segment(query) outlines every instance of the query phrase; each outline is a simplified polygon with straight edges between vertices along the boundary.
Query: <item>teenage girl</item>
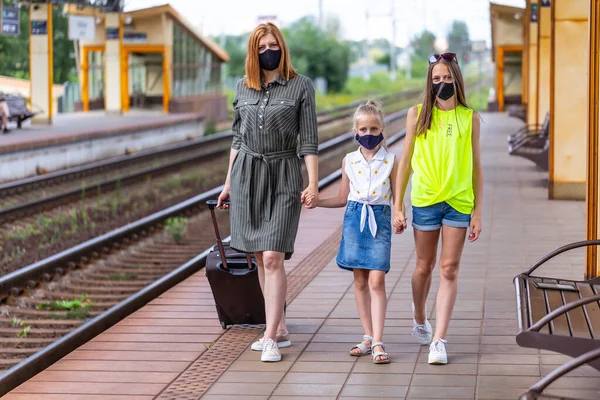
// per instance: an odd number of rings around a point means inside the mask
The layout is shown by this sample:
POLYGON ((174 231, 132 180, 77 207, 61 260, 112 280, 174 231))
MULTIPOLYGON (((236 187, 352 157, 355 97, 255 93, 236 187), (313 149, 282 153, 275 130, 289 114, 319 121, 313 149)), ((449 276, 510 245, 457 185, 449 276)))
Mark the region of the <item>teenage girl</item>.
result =
POLYGON ((406 228, 405 210, 401 207, 412 168, 413 180, 411 195, 414 235, 417 260, 412 279, 413 303, 413 333, 421 344, 430 344, 429 364, 448 364, 445 338, 456 299, 459 265, 464 245, 467 229, 470 228, 469 241, 477 241, 482 228, 483 175, 480 158, 480 118, 467 104, 463 78, 454 52, 430 55, 423 103, 410 109, 407 119, 405 143, 397 177, 399 196, 395 197, 394 227, 397 231, 406 228), (432 272, 436 263, 436 255, 441 231, 442 247, 440 262, 441 279, 436 301, 436 329, 434 335, 427 319, 425 304, 431 286, 432 272))
POLYGON ((316 201, 318 207, 334 208, 347 206, 345 213, 341 243, 336 260, 339 267, 345 270, 354 271, 355 295, 361 323, 365 333, 362 342, 354 346, 350 351, 351 356, 360 356, 372 354, 373 364, 388 364, 390 360, 382 340, 387 301, 385 287, 385 274, 390 270, 391 228, 391 199, 395 197, 395 180, 397 165, 394 154, 388 152, 383 144, 384 116, 380 103, 370 101, 358 107, 354 115, 354 125, 355 139, 360 145, 359 149, 346 155, 342 162, 342 178, 339 192, 337 196, 316 201))

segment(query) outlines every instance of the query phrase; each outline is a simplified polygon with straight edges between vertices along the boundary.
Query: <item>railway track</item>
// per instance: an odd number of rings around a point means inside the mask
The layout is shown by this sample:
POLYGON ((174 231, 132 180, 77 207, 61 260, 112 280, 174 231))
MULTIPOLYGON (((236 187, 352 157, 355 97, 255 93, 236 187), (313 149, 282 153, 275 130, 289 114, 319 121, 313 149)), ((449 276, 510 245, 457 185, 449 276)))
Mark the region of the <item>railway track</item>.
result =
MULTIPOLYGON (((204 201, 216 198, 222 189, 220 186, 168 208, 21 269, 0 278, 0 370, 5 370, 0 377, 0 397, 62 357, 203 267, 205 258, 214 241, 209 214, 205 210, 204 201), (185 236, 180 237, 181 229, 172 229, 178 217, 187 219, 185 236)), ((339 168, 342 155, 355 146, 352 133, 348 132, 320 145, 320 188, 324 187, 338 179, 341 173, 339 168)), ((388 139, 389 145, 402 139, 406 110, 386 116, 388 131, 399 132, 388 139)), ((219 213, 225 236, 229 234, 226 213, 219 213)))

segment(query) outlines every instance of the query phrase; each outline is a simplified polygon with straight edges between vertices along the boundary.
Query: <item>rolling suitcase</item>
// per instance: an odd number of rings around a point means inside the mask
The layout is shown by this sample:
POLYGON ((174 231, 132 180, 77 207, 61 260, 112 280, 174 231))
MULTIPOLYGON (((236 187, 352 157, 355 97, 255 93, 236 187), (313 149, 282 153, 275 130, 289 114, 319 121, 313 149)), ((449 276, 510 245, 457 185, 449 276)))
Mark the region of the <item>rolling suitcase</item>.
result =
POLYGON ((264 299, 259 282, 257 265, 254 257, 247 253, 239 252, 229 247, 229 243, 222 243, 214 210, 217 204, 217 200, 210 200, 205 202, 210 210, 216 237, 216 244, 211 250, 206 260, 206 275, 212 290, 218 316, 223 329, 235 324, 248 324, 253 325, 266 323, 264 299))

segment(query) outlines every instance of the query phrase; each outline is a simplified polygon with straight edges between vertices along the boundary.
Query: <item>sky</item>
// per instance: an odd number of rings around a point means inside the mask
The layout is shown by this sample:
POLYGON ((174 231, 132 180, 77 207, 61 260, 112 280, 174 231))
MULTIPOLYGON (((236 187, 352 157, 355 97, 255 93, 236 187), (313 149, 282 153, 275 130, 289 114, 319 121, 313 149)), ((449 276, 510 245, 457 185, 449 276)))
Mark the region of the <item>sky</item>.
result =
MULTIPOLYGON (((341 23, 343 39, 352 40, 384 38, 392 39, 392 28, 391 7, 394 2, 394 15, 396 19, 396 45, 405 46, 412 37, 425 29, 429 29, 439 38, 445 38, 452 21, 456 19, 464 20, 468 25, 472 40, 485 40, 490 42, 489 4, 488 0, 295 0, 220 0, 126 0, 126 11, 169 3, 205 36, 216 36, 222 34, 239 34, 251 31, 257 25, 259 16, 275 15, 280 26, 284 26, 306 15, 318 16, 320 1, 322 4, 324 17, 337 16, 341 23), (367 10, 371 16, 367 23, 366 16, 367 10)), ((494 0, 494 3, 523 7, 526 0, 494 0)))

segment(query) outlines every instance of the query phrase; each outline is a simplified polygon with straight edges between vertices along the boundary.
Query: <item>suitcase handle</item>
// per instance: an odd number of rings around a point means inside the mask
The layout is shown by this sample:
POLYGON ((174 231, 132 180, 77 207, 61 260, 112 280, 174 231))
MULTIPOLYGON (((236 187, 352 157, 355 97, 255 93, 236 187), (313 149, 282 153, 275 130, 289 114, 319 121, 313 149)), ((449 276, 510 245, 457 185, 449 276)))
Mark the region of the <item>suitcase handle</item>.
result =
MULTIPOLYGON (((211 213, 211 217, 216 235, 217 243, 222 264, 225 270, 229 270, 227 265, 226 256, 223 244, 221 238, 216 217, 214 210, 217 204, 218 204, 217 200, 207 200, 206 203, 211 213)), ((249 253, 246 253, 247 264, 249 269, 252 269, 252 261, 249 253)), ((229 202, 225 202, 224 204, 229 204, 229 202)))
MULTIPOLYGON (((207 199, 206 204, 210 210, 214 210, 216 207, 218 203, 218 201, 216 200, 208 200, 207 199)), ((225 201, 224 200, 223 205, 229 205, 229 201, 225 201)))

